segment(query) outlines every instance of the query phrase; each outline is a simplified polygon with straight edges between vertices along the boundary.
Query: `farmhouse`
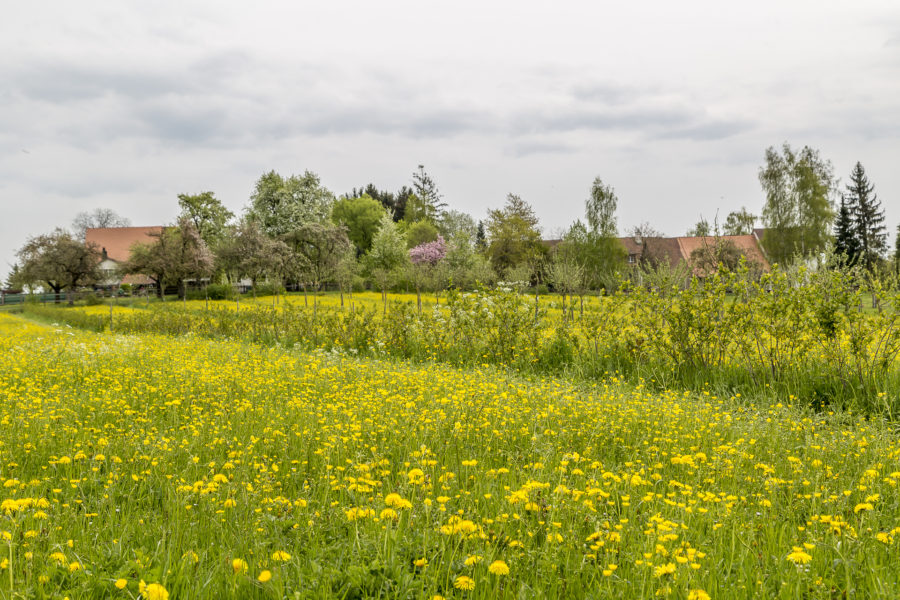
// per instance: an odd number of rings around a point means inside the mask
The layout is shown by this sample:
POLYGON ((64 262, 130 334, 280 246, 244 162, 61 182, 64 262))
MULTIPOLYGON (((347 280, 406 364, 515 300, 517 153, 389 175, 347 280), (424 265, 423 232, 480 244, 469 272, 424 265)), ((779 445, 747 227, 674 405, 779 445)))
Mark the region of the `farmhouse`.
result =
POLYGON ((104 279, 97 284, 101 287, 115 287, 122 284, 129 284, 135 286, 145 286, 152 285, 152 281, 144 275, 136 274, 127 274, 123 277, 118 267, 129 259, 132 245, 136 243, 154 243, 163 230, 162 226, 141 227, 87 228, 85 236, 85 243, 89 244, 94 243, 101 251, 102 256, 100 267, 104 279))
POLYGON ((644 238, 639 236, 619 238, 627 253, 627 261, 630 265, 667 263, 673 267, 680 262, 684 261, 694 266, 696 275, 698 258, 705 253, 715 255, 716 249, 726 245, 734 249, 750 263, 757 265, 762 271, 768 271, 770 267, 756 235, 721 236, 715 237, 711 236, 693 237, 689 236, 669 238, 656 237, 644 238))

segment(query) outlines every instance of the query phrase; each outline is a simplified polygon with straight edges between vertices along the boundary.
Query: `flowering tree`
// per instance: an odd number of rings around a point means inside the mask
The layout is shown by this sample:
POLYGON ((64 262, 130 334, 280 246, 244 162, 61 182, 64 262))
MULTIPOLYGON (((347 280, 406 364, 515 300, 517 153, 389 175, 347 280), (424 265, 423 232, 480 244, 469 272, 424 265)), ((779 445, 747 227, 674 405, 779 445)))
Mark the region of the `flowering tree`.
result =
POLYGON ((417 301, 418 311, 421 312, 421 288, 423 284, 430 276, 438 264, 447 255, 447 246, 442 236, 439 235, 435 241, 423 243, 409 250, 409 255, 412 268, 412 274, 417 294, 417 301))

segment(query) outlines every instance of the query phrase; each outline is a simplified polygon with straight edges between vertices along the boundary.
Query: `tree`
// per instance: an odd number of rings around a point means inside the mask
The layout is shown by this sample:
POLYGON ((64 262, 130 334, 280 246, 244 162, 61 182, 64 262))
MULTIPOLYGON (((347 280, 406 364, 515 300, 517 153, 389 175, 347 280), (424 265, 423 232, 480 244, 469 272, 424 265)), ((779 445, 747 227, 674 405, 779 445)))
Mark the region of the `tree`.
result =
POLYGON ((709 223, 706 219, 701 216, 700 220, 695 224, 693 228, 689 229, 686 233, 687 236, 692 237, 705 237, 711 235, 711 228, 709 223))
POLYGON ((300 270, 295 257, 285 242, 268 237, 256 222, 245 219, 232 228, 220 246, 217 258, 223 268, 237 278, 248 278, 251 282, 251 287, 255 297, 257 282, 268 277, 278 277, 283 279, 300 270))
POLYGON ((374 184, 370 183, 358 190, 354 187, 351 193, 344 196, 347 198, 354 198, 367 195, 377 201, 391 214, 394 221, 398 222, 404 219, 406 205, 409 198, 413 192, 409 187, 403 186, 396 194, 385 190, 379 190, 374 184))
POLYGON ((734 211, 728 214, 723 229, 725 235, 733 236, 744 235, 751 235, 757 218, 757 217, 749 212, 744 206, 738 211, 734 211))
POLYGON ((355 246, 358 257, 370 249, 373 237, 377 231, 382 217, 385 213, 385 209, 381 203, 366 193, 358 197, 342 198, 333 205, 331 219, 337 225, 342 225, 347 228, 347 235, 355 246))
POLYGON ((895 271, 895 275, 900 276, 900 224, 898 224, 897 229, 895 240, 894 265, 895 271))
POLYGON ((632 237, 639 238, 657 238, 664 237, 663 233, 657 229, 647 221, 645 221, 633 227, 628 232, 632 237))
POLYGON ((438 239, 440 235, 438 228, 430 221, 417 221, 409 225, 406 231, 405 236, 407 240, 407 247, 412 248, 428 242, 432 242, 438 239))
POLYGON ((541 242, 541 235, 538 225, 539 221, 532 207, 517 195, 509 193, 503 208, 489 210, 486 226, 488 244, 487 253, 494 268, 501 277, 505 276, 508 270, 524 263, 535 263, 545 252, 541 242))
POLYGON ((378 231, 374 237, 372 246, 365 258, 365 264, 368 272, 375 281, 381 291, 384 309, 386 314, 387 289, 392 282, 398 271, 402 269, 409 260, 405 241, 398 228, 389 215, 384 215, 378 231))
POLYGON ((214 249, 224 236, 227 224, 235 215, 223 205, 210 190, 193 195, 183 194, 178 194, 178 202, 181 209, 180 219, 188 219, 196 230, 206 245, 214 249))
MULTIPOLYGON (((571 240, 580 234, 574 224, 569 233, 569 240, 565 240, 555 248, 546 267, 546 272, 548 283, 552 284, 555 290, 561 294, 563 303, 563 317, 567 319, 566 304, 566 297, 578 293, 580 297, 585 279, 585 267, 577 243, 571 243, 571 240)), ((583 315, 583 302, 581 311, 583 315)), ((580 221, 575 223, 580 226, 580 221)), ((570 311, 568 316, 572 316, 570 311)))
POLYGON ((443 213, 437 228, 446 240, 451 240, 460 235, 464 235, 470 240, 474 239, 477 234, 477 226, 475 221, 471 215, 457 210, 450 210, 443 213))
POLYGON ((78 213, 73 221, 72 226, 76 239, 84 240, 87 228, 102 228, 127 227, 131 225, 130 220, 121 216, 112 209, 104 208, 97 208, 92 211, 78 213))
POLYGON ((164 227, 160 233, 152 235, 158 239, 150 244, 138 243, 132 246, 129 259, 119 267, 123 273, 140 273, 146 275, 156 284, 158 297, 164 298, 164 288, 168 285, 176 286, 181 297, 186 299, 187 280, 198 280, 208 276, 212 272, 214 265, 214 258, 190 218, 182 217, 176 226, 164 227))
POLYGON ((588 226, 591 232, 599 236, 616 237, 617 233, 617 221, 615 216, 618 200, 614 190, 611 186, 604 184, 599 176, 594 179, 589 196, 585 203, 585 214, 588 226))
POLYGON ((283 239, 294 252, 302 257, 300 264, 305 266, 302 274, 305 288, 305 280, 309 281, 315 291, 319 290, 324 283, 333 280, 340 260, 352 246, 347 234, 347 229, 341 225, 314 223, 306 223, 294 231, 286 235, 283 239))
POLYGON ((247 218, 258 223, 263 232, 271 237, 276 238, 295 230, 305 223, 312 222, 324 222, 330 218, 332 206, 335 200, 333 194, 321 184, 318 175, 306 170, 302 176, 293 175, 285 179, 273 170, 259 177, 251 198, 251 203, 246 212, 247 218))
POLYGON ((585 214, 587 225, 582 253, 587 253, 583 267, 587 285, 609 287, 625 257, 625 251, 617 236, 617 222, 615 214, 617 207, 618 199, 613 188, 605 184, 598 175, 593 181, 589 196, 585 203, 585 214))
POLYGON ((886 249, 887 235, 884 223, 885 216, 880 201, 874 191, 874 186, 870 183, 861 162, 857 162, 851 174, 851 182, 847 187, 847 194, 852 208, 856 237, 858 242, 860 258, 867 271, 873 272, 877 263, 886 249))
POLYGON ((490 265, 473 240, 463 234, 458 234, 455 238, 451 239, 443 262, 446 269, 446 275, 449 283, 458 288, 471 289, 478 283, 487 284, 493 280, 493 273, 490 265))
POLYGON ((845 265, 852 266, 857 263, 860 252, 859 241, 856 234, 856 230, 853 217, 853 212, 851 204, 852 200, 843 195, 834 228, 834 233, 835 243, 834 248, 835 254, 841 255, 845 265))
POLYGON ((728 271, 736 271, 740 264, 742 256, 741 252, 733 242, 716 236, 711 241, 707 240, 690 254, 690 263, 696 273, 703 277, 713 274, 719 269, 720 265, 728 271))
POLYGON ((830 226, 834 217, 831 198, 835 188, 832 164, 821 158, 818 152, 806 146, 800 152, 794 152, 786 142, 780 155, 774 147, 768 148, 765 153, 766 164, 759 170, 759 179, 766 196, 762 217, 767 229, 764 237, 763 244, 771 260, 780 263, 787 262, 796 252, 805 257, 820 253, 830 239, 830 226))
MULTIPOLYGON (((27 284, 45 283, 57 295, 64 289, 74 292, 77 288, 97 281, 100 276, 98 267, 101 259, 101 253, 96 244, 86 244, 61 228, 57 228, 51 233, 29 238, 17 254, 20 262, 20 281, 27 284)), ((75 300, 70 292, 69 305, 75 300)))
POLYGON ((421 313, 421 289, 424 283, 426 283, 439 263, 443 260, 447 252, 447 248, 444 240, 442 236, 438 235, 436 239, 417 245, 409 250, 409 256, 412 269, 413 279, 417 295, 417 302, 418 312, 421 313))
POLYGON ((433 179, 426 172, 423 165, 419 165, 417 171, 413 173, 413 196, 409 197, 407 201, 404 219, 409 222, 428 220, 436 224, 440 219, 443 211, 447 204, 441 201, 442 197, 433 179))
POLYGON ((487 238, 484 223, 482 220, 479 220, 477 225, 475 239, 475 245, 476 249, 480 252, 485 252, 487 248, 487 238))

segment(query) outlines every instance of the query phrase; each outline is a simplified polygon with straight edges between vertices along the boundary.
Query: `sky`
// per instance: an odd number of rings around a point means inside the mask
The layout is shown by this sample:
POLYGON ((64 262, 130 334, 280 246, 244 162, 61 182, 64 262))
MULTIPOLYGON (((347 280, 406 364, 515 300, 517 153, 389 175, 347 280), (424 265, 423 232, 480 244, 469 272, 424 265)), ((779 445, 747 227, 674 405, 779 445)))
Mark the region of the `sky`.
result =
POLYGON ((514 192, 533 205, 547 237, 555 237, 582 213, 594 177, 616 188, 620 232, 645 221, 667 235, 681 235, 702 217, 711 221, 743 206, 758 215, 765 200, 757 177, 767 146, 815 147, 846 183, 855 161, 862 162, 886 210, 891 246, 900 216, 900 3, 895 0, 723 2, 719 1, 571 2, 370 1, 290 2, 83 1, 79 2, 23 2, 5 5, 0 40, 0 278, 28 237, 70 225, 78 212, 110 207, 136 225, 170 224, 178 213, 177 194, 211 190, 236 214, 244 208, 259 176, 272 169, 284 175, 313 170, 337 196, 370 182, 390 191, 409 184, 419 163, 433 177, 449 207, 482 218, 514 192))

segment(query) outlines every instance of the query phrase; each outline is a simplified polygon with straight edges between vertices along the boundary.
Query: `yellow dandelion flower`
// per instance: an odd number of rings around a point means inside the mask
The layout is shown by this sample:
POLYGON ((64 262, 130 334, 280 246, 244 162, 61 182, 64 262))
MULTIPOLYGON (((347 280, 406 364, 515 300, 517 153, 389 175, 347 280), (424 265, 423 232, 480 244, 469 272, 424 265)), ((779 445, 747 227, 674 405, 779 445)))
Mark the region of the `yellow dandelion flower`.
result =
POLYGON ((694 589, 689 591, 688 596, 688 600, 710 600, 710 596, 702 589, 694 589))
POLYGON ((808 563, 812 560, 812 556, 806 552, 805 552, 803 547, 793 547, 793 551, 787 555, 786 559, 797 564, 804 564, 808 563))
POLYGON ((237 574, 245 574, 248 570, 248 565, 246 561, 240 558, 234 558, 232 564, 233 572, 237 574))
POLYGON ((661 565, 654 568, 654 576, 659 578, 668 575, 675 573, 676 569, 676 565, 672 562, 661 565))
POLYGON ((272 573, 268 570, 264 570, 258 575, 257 580, 262 583, 268 582, 272 577, 272 573))
POLYGON ((491 574, 501 576, 505 576, 509 574, 510 570, 506 562, 502 560, 495 560, 489 565, 488 570, 491 574))
POLYGON ((474 590, 475 586, 475 581, 471 578, 463 575, 456 577, 453 583, 453 586, 458 589, 465 591, 469 591, 474 590))
POLYGON ((284 551, 279 550, 272 553, 271 558, 276 561, 281 562, 286 562, 291 560, 292 556, 288 553, 284 551))
POLYGON ((125 579, 119 578, 121 579, 116 580, 115 584, 114 584, 116 588, 120 590, 125 588, 127 585, 127 580, 125 579))

